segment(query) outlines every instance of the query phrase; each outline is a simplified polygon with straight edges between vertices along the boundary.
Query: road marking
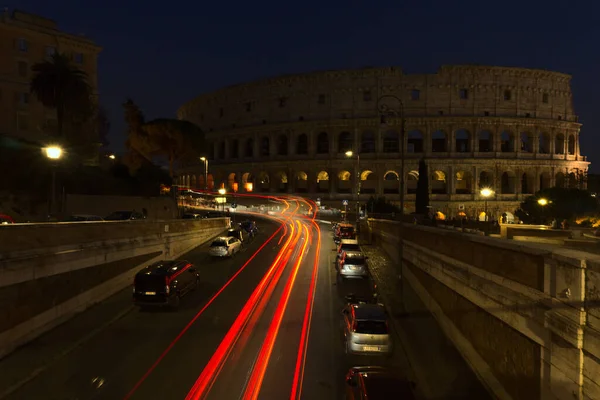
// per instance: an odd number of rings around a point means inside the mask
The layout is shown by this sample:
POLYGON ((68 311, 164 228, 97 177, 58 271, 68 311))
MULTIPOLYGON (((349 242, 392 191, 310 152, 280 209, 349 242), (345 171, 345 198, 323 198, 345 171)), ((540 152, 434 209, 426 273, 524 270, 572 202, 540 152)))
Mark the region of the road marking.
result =
POLYGON ((39 367, 33 370, 30 374, 11 386, 0 394, 0 400, 10 395, 42 373, 61 359, 76 349, 84 344, 96 335, 126 315, 135 308, 132 304, 118 313, 112 318, 104 324, 95 329, 82 338, 73 343, 73 344, 61 352, 56 356, 50 359, 50 361, 39 367))

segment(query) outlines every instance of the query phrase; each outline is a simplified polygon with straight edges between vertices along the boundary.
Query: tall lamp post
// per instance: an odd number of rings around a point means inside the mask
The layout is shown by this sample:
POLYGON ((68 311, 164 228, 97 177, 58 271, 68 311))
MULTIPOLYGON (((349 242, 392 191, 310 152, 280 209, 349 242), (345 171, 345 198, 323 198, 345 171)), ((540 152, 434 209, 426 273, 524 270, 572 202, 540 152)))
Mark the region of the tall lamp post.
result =
POLYGON ((225 200, 226 189, 224 188, 220 188, 218 191, 219 195, 223 196, 222 197, 221 200, 222 198, 221 204, 222 202, 222 212, 225 212, 225 204, 226 198, 225 200))
POLYGON ((404 106, 402 100, 393 95, 383 95, 377 99, 377 109, 379 114, 381 125, 390 125, 388 122, 388 117, 392 116, 393 117, 400 118, 400 158, 401 162, 400 185, 400 206, 401 220, 403 220, 404 210, 405 174, 404 170, 405 166, 405 129, 404 106), (391 107, 387 102, 389 100, 393 100, 398 103, 398 108, 391 107))
MULTIPOLYGON (((360 157, 358 151, 356 155, 357 157, 357 162, 356 166, 357 172, 356 177, 357 175, 357 189, 356 210, 356 225, 357 233, 360 233, 360 204, 361 182, 360 157)), ((355 154, 350 150, 345 152, 345 154, 349 159, 355 154)))
POLYGON ((485 225, 485 234, 488 235, 489 233, 489 229, 488 206, 488 198, 492 196, 495 193, 489 188, 483 188, 480 190, 480 194, 484 199, 484 209, 485 221, 484 219, 485 225))
POLYGON ((208 162, 209 164, 208 158, 204 157, 200 157, 200 160, 204 162, 204 167, 205 165, 204 172, 204 177, 205 187, 205 191, 208 191, 208 162))
POLYGON ((545 225, 545 206, 547 206, 549 202, 546 198, 539 198, 537 202, 541 207, 542 213, 541 211, 542 216, 542 220, 544 225, 545 225))
POLYGON ((43 151, 46 157, 52 161, 52 169, 51 192, 51 198, 50 198, 48 214, 51 215, 55 211, 56 203, 56 161, 60 159, 63 155, 63 151, 61 147, 57 146, 44 147, 43 151))
POLYGON ((400 210, 401 226, 399 249, 400 271, 400 292, 402 308, 405 310, 403 265, 404 263, 403 252, 404 248, 403 241, 404 227, 403 223, 404 219, 404 203, 405 181, 405 129, 404 106, 402 100, 393 95, 384 95, 378 98, 376 105, 380 120, 380 125, 388 125, 388 117, 392 116, 400 119, 400 158, 401 162, 400 183, 400 210), (393 100, 398 104, 398 108, 391 107, 388 103, 389 100, 393 100))

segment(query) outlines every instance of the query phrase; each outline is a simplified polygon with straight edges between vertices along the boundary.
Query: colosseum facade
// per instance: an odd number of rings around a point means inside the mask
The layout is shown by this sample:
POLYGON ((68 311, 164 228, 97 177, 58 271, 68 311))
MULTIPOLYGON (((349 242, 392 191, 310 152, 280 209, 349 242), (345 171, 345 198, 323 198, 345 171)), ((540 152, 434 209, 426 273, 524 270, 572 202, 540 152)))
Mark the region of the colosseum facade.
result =
POLYGON ((397 67, 328 71, 286 76, 232 86, 196 98, 179 108, 178 117, 196 123, 206 132, 208 143, 209 175, 205 186, 203 162, 180 168, 177 179, 180 185, 200 188, 224 185, 229 190, 238 187, 240 192, 296 193, 340 207, 342 199, 357 200, 358 176, 361 180, 360 200, 365 201, 372 196, 383 196, 396 203, 400 196, 400 176, 405 174, 405 212, 413 212, 419 159, 425 159, 429 170, 430 202, 433 208, 451 217, 463 212, 472 217, 481 216, 485 204, 479 189, 487 186, 495 191, 488 201, 488 212, 493 219, 506 211, 510 217, 523 198, 541 189, 554 186, 585 188, 589 162, 580 154, 579 137, 581 126, 573 109, 569 75, 541 70, 482 66, 442 66, 436 74, 405 74, 397 67), (404 148, 404 171, 401 170, 402 148, 404 148), (383 119, 381 105, 388 106, 383 119), (350 158, 345 154, 349 149, 354 153, 350 158))

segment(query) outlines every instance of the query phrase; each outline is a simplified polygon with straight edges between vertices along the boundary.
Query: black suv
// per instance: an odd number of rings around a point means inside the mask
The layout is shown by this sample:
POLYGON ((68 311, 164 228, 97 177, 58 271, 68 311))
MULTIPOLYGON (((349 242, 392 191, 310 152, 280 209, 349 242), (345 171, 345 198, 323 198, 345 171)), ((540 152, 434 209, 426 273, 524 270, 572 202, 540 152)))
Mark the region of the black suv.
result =
POLYGON ((167 305, 176 308, 179 304, 181 296, 198 287, 199 283, 199 275, 193 264, 187 261, 179 260, 177 261, 158 261, 146 267, 135 275, 134 281, 133 294, 134 304, 141 307, 148 306, 162 306, 167 305))
POLYGON ((345 278, 338 275, 337 284, 337 289, 339 297, 344 300, 346 304, 367 303, 377 303, 379 297, 376 284, 370 276, 365 276, 345 278))

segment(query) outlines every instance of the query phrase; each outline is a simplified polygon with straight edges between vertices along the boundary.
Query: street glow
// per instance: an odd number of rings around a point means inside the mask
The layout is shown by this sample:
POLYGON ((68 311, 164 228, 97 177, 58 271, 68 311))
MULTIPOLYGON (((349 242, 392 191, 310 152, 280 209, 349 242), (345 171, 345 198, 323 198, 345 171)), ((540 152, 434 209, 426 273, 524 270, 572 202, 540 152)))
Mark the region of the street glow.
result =
POLYGON ((61 158, 63 152, 62 148, 61 148, 57 146, 50 146, 43 149, 47 158, 56 160, 61 158))
POLYGON ((206 161, 206 157, 200 157, 201 162, 202 161, 206 161))
POLYGON ((539 205, 544 206, 548 204, 548 200, 544 198, 540 198, 539 200, 538 198, 538 203, 539 205))
POLYGON ((116 157, 114 154, 112 154, 108 156, 108 158, 113 160, 117 158, 116 157))
POLYGON ((493 191, 491 189, 487 188, 482 188, 484 189, 481 189, 480 193, 483 197, 487 198, 493 195, 493 191))
POLYGON ((226 189, 224 188, 220 188, 218 191, 218 192, 220 195, 224 195, 226 193, 226 189))
POLYGON ((345 154, 347 157, 351 157, 353 156, 353 152, 351 151, 346 151, 345 154))
POLYGON ((246 185, 246 191, 248 192, 252 192, 253 190, 253 183, 251 182, 247 182, 246 185))

